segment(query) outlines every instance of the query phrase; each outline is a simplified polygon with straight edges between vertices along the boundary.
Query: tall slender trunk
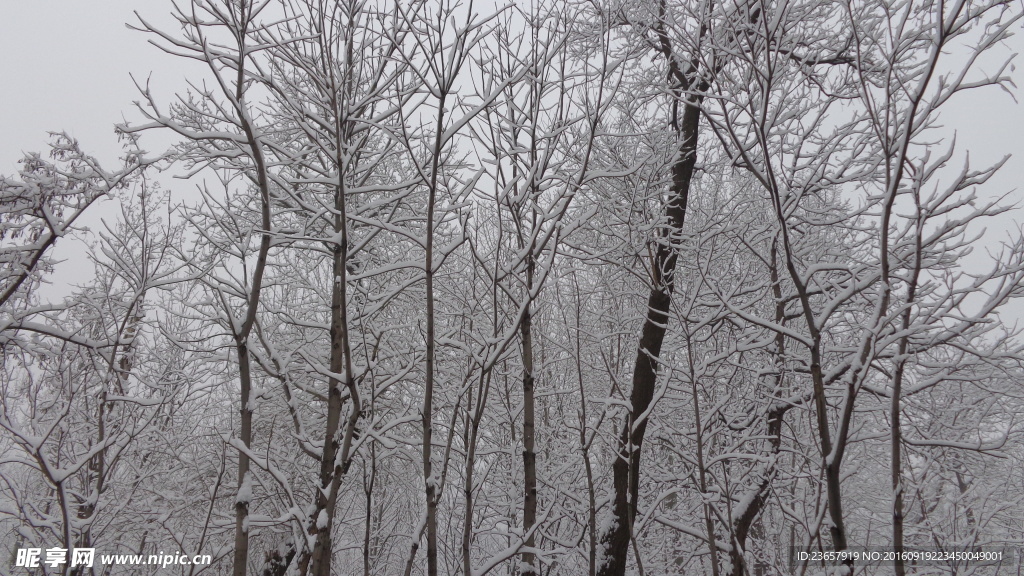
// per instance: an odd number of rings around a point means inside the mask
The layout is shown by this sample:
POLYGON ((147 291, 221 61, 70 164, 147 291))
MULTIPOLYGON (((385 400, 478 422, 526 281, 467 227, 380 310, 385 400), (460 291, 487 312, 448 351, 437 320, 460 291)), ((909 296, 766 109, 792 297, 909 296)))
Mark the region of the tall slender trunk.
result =
MULTIPOLYGON (((108 367, 108 374, 116 384, 116 395, 127 396, 126 383, 134 365, 134 340, 144 315, 142 310, 145 299, 144 290, 128 310, 119 330, 120 340, 126 341, 123 351, 118 344, 112 350, 108 367)), ((64 543, 67 547, 92 548, 91 529, 97 503, 106 489, 107 465, 107 449, 102 447, 90 460, 87 466, 89 489, 93 495, 84 499, 78 504, 77 515, 81 528, 78 538, 73 542, 64 543)), ((101 446, 107 439, 106 423, 114 408, 113 404, 108 402, 108 390, 105 383, 97 407, 97 430, 96 445, 101 446)), ((84 567, 76 566, 68 572, 75 575, 84 573, 84 567)))
MULTIPOLYGON (((320 472, 320 488, 317 492, 315 512, 311 517, 309 533, 316 536, 311 558, 310 574, 314 576, 330 576, 332 549, 331 531, 342 477, 347 472, 349 457, 342 448, 341 424, 345 402, 342 389, 352 389, 352 376, 348 369, 347 346, 346 262, 347 240, 344 223, 336 223, 341 229, 335 231, 341 238, 334 255, 330 337, 330 369, 333 374, 343 374, 342 379, 330 378, 329 385, 327 418, 320 472)), ((344 440, 352 435, 351 424, 345 426, 344 440)), ((354 401, 350 411, 355 412, 357 408, 354 401)), ((356 400, 350 392, 350 398, 356 400)), ((339 191, 340 198, 344 191, 339 191)))
MULTIPOLYGON (((238 492, 235 503, 235 531, 233 576, 245 576, 247 569, 249 542, 248 538, 249 524, 248 518, 249 508, 249 499, 251 495, 250 460, 247 452, 239 451, 237 474, 238 482, 238 492), (242 496, 243 492, 247 492, 246 498, 242 496)), ((236 355, 239 366, 240 394, 240 439, 246 449, 250 448, 252 437, 251 380, 250 361, 246 342, 236 342, 236 355)))
MULTIPOLYGON (((794 263, 793 250, 781 201, 777 191, 773 192, 774 208, 781 228, 787 271, 797 293, 810 339, 810 363, 809 370, 812 382, 812 395, 823 471, 825 479, 827 508, 830 521, 829 530, 834 549, 839 552, 847 549, 847 539, 842 502, 840 470, 847 441, 857 387, 856 376, 850 378, 834 443, 828 418, 828 405, 826 400, 825 381, 821 355, 822 335, 817 325, 812 306, 810 293, 794 263)), ((866 365, 870 347, 866 344, 861 352, 861 364, 866 365)), ((842 563, 852 571, 853 563, 852 557, 845 557, 842 563)))
MULTIPOLYGON (((758 518, 766 502, 776 468, 774 457, 766 467, 755 490, 754 495, 746 509, 742 510, 733 521, 732 532, 733 546, 729 552, 732 569, 730 576, 744 576, 748 571, 744 556, 746 549, 746 542, 754 521, 758 518)), ((777 459, 781 446, 781 433, 784 415, 794 405, 782 399, 782 389, 785 367, 784 363, 786 336, 779 331, 775 337, 775 348, 773 352, 776 372, 771 399, 772 403, 768 409, 766 419, 766 437, 769 442, 770 453, 777 459)), ((770 252, 770 280, 776 305, 774 321, 779 326, 785 326, 785 301, 783 300, 777 263, 778 252, 777 238, 772 241, 770 252)), ((767 564, 755 563, 754 571, 755 575, 766 573, 768 569, 767 564)))
POLYGON ((463 574, 472 574, 472 546, 474 507, 473 491, 476 463, 477 446, 478 442, 480 425, 488 394, 490 373, 486 368, 479 376, 479 392, 474 403, 471 387, 467 401, 467 406, 472 408, 467 410, 464 432, 464 444, 467 455, 466 459, 463 489, 464 501, 464 510, 462 544, 463 574))
POLYGON ((442 92, 437 105, 438 111, 434 146, 432 154, 426 218, 425 261, 424 265, 426 290, 425 381, 422 415, 422 459, 426 505, 427 569, 428 576, 437 576, 437 495, 439 479, 434 477, 432 462, 432 418, 435 375, 435 313, 434 290, 434 231, 438 173, 440 166, 444 119, 444 114, 447 92, 442 92))
MULTIPOLYGON (((746 551, 746 543, 754 523, 758 518, 766 503, 770 492, 771 483, 775 476, 775 465, 771 464, 764 472, 757 486, 753 489, 754 495, 746 509, 742 510, 733 521, 732 532, 733 545, 729 551, 730 561, 732 568, 729 576, 743 576, 749 573, 744 555, 746 551)), ((767 412, 766 434, 771 446, 771 454, 776 457, 780 453, 781 441, 781 431, 785 414, 793 405, 781 403, 780 399, 772 397, 775 404, 767 412)), ((764 573, 770 569, 764 563, 755 563, 755 574, 764 573)))
MULTIPOLYGON (((840 433, 834 445, 828 420, 824 377, 820 354, 821 337, 817 329, 813 329, 813 345, 811 349, 811 371, 816 420, 826 487, 826 497, 830 523, 829 530, 834 549, 838 551, 846 550, 848 546, 842 504, 841 479, 840 473, 843 453, 845 449, 845 434, 840 433)), ((843 417, 852 413, 853 389, 852 378, 848 388, 843 417)), ((809 298, 803 303, 810 316, 809 298)), ((843 563, 852 567, 852 559, 843 563)))
MULTIPOLYGON (((239 366, 240 396, 240 440, 247 451, 239 451, 238 474, 238 492, 248 491, 247 497, 251 498, 250 460, 247 452, 252 444, 252 380, 248 347, 248 339, 256 321, 264 274, 270 247, 271 214, 268 170, 261 143, 247 109, 245 61, 248 55, 246 40, 253 8, 251 2, 243 1, 238 4, 239 16, 238 21, 243 24, 238 33, 238 45, 239 63, 234 81, 235 92, 234 97, 239 117, 238 122, 245 136, 255 169, 255 180, 260 196, 261 229, 260 241, 247 300, 246 315, 239 330, 234 333, 236 355, 239 366)), ((232 576, 246 576, 248 562, 249 500, 236 496, 235 548, 232 576)))
MULTIPOLYGON (((894 377, 891 404, 891 477, 893 493, 892 517, 893 527, 893 550, 895 554, 894 569, 896 576, 905 576, 906 572, 905 565, 902 555, 904 548, 904 526, 901 445, 902 441, 900 417, 900 399, 902 392, 902 381, 905 362, 900 360, 894 377)), ((901 340, 900 347, 900 356, 905 353, 905 344, 901 340)))
POLYGON ((371 572, 371 559, 375 554, 375 548, 371 539, 374 519, 373 508, 373 492, 376 480, 377 463, 376 460, 376 445, 371 443, 369 448, 370 454, 370 460, 369 465, 370 469, 368 477, 364 477, 365 515, 364 524, 363 547, 363 576, 370 576, 371 572))
POLYGON ((613 521, 610 528, 602 535, 601 542, 605 553, 598 570, 598 576, 624 576, 637 507, 641 450, 649 417, 647 413, 656 390, 658 361, 666 332, 674 283, 674 276, 678 254, 677 249, 686 212, 689 192, 695 166, 700 112, 699 101, 685 103, 680 131, 682 140, 678 157, 673 166, 670 196, 665 208, 666 227, 657 244, 651 271, 653 281, 648 301, 648 311, 642 330, 633 372, 629 411, 619 439, 621 451, 612 466, 614 495, 611 510, 613 521))
MULTIPOLYGON (((252 422, 253 408, 251 394, 252 387, 251 364, 248 351, 248 338, 255 321, 264 270, 270 245, 269 234, 263 232, 253 279, 247 317, 240 332, 235 335, 235 348, 239 371, 240 393, 240 423, 239 438, 247 451, 252 446, 252 422)), ((247 570, 248 552, 248 524, 249 501, 236 498, 235 509, 236 513, 233 576, 245 576, 247 570)), ((238 474, 238 491, 247 490, 251 497, 250 460, 246 451, 239 451, 238 474)), ((264 195, 264 230, 270 230, 269 205, 268 195, 264 195)))
MULTIPOLYGON (((240 423, 239 438, 247 451, 251 446, 252 440, 252 422, 253 408, 251 394, 252 386, 251 365, 248 350, 248 338, 255 321, 262 281, 270 245, 269 233, 263 232, 262 236, 251 288, 247 317, 240 332, 235 335, 235 345, 236 357, 239 367, 240 397, 240 423)), ((248 552, 248 524, 249 501, 236 498, 236 516, 233 576, 245 576, 247 570, 248 552)), ((239 451, 238 474, 238 491, 248 490, 251 497, 250 460, 246 451, 239 451)), ((269 203, 269 194, 263 193, 263 219, 264 230, 270 230, 269 203)), ((261 173, 261 179, 266 186, 265 174, 261 173)))
POLYGON ((593 469, 590 459, 590 442, 587 437, 587 405, 582 364, 581 324, 582 308, 579 285, 575 274, 573 274, 573 284, 575 296, 575 319, 574 332, 575 355, 574 360, 579 396, 579 444, 586 479, 588 508, 587 521, 588 547, 588 576, 595 576, 597 568, 597 559, 596 555, 598 543, 597 524, 597 506, 595 490, 593 469))
MULTIPOLYGON (((351 121, 342 117, 344 105, 335 99, 332 103, 335 115, 335 131, 338 141, 335 151, 334 164, 338 173, 335 187, 333 229, 335 244, 332 248, 332 273, 330 319, 330 372, 334 375, 342 374, 340 379, 333 375, 329 381, 328 408, 320 475, 321 489, 317 491, 315 511, 310 520, 309 534, 316 537, 311 556, 310 576, 331 576, 333 522, 342 479, 346 475, 352 459, 351 450, 362 407, 359 393, 354 378, 351 354, 347 300, 348 251, 349 247, 347 195, 345 176, 348 159, 345 154, 352 130, 351 121), (342 396, 344 388, 348 393, 349 415, 343 430, 341 425, 346 399, 342 396)), ((350 61, 353 53, 352 43, 350 38, 345 47, 350 61)), ((348 91, 351 83, 346 72, 343 90, 348 91)))
MULTIPOLYGON (((349 244, 347 189, 346 175, 358 152, 353 153, 352 136, 354 125, 348 105, 353 87, 354 30, 358 27, 357 12, 348 7, 346 27, 348 34, 344 38, 344 56, 339 74, 336 57, 328 44, 336 40, 335 36, 321 36, 320 50, 324 56, 322 74, 329 79, 327 96, 333 121, 333 169, 337 172, 333 190, 334 196, 331 247, 332 258, 331 283, 329 368, 332 375, 328 381, 328 399, 323 449, 320 465, 320 489, 316 492, 314 509, 309 519, 308 534, 315 537, 313 548, 299 563, 301 572, 313 576, 330 576, 333 553, 332 532, 341 483, 352 462, 351 446, 357 434, 362 405, 353 370, 349 325, 347 289, 348 284, 349 244), (349 405, 348 418, 343 421, 346 404, 349 405)), ((320 19, 328 18, 321 12, 320 19)))
POLYGON ((905 576, 906 572, 905 563, 902 554, 904 550, 904 489, 902 479, 902 454, 901 407, 902 387, 906 365, 906 358, 910 335, 909 330, 912 318, 912 306, 915 302, 917 286, 922 268, 922 221, 918 204, 918 215, 917 232, 915 236, 915 251, 914 268, 908 281, 906 306, 901 315, 901 329, 902 335, 899 342, 896 366, 894 372, 890 412, 891 428, 891 478, 893 494, 892 518, 893 522, 893 549, 895 556, 894 569, 896 576, 905 576))
MULTIPOLYGON (((703 447, 704 440, 696 374, 694 368, 694 362, 691 337, 687 333, 687 359, 691 389, 691 397, 694 414, 696 449, 699 489, 702 495, 707 495, 706 471, 703 447)), ((705 531, 707 539, 713 576, 719 576, 718 553, 710 502, 705 501, 702 506, 705 524, 705 531)))
MULTIPOLYGON (((531 532, 536 521, 537 507, 537 485, 535 439, 535 407, 533 347, 531 305, 527 303, 520 327, 522 344, 523 382, 523 433, 524 493, 523 530, 527 536, 524 542, 526 549, 522 555, 522 576, 536 576, 535 555, 532 550, 535 545, 535 534, 531 532)), ((531 246, 527 258, 527 298, 531 298, 535 263, 531 246)))

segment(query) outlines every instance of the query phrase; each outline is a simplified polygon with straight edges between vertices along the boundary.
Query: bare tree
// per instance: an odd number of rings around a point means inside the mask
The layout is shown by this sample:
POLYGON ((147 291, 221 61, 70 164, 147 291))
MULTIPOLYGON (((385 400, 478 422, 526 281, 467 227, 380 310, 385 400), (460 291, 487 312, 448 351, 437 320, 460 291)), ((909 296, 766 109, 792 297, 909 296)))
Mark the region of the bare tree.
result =
MULTIPOLYGON (((11 306, 13 320, 3 330, 3 399, 0 425, 13 444, 0 469, 7 499, 18 504, 17 518, 32 544, 70 548, 94 546, 96 534, 116 532, 127 541, 135 536, 120 530, 115 515, 137 503, 131 484, 149 466, 134 459, 138 451, 145 451, 145 435, 173 410, 172 397, 187 392, 171 387, 175 375, 151 352, 168 346, 147 311, 153 300, 182 280, 172 247, 180 240, 181 226, 159 218, 160 190, 151 190, 144 177, 124 180, 124 184, 134 183, 139 191, 126 194, 118 223, 107 224, 90 256, 95 275, 57 305, 11 306), (34 501, 40 488, 49 493, 56 505, 34 501), (24 480, 37 487, 25 490, 24 480)), ((25 283, 20 297, 29 302, 37 298, 25 283)), ((43 281, 41 265, 32 272, 43 281)))
POLYGON ((234 576, 245 576, 249 557, 249 508, 253 487, 248 449, 252 446, 253 383, 250 336, 256 324, 262 286, 271 244, 271 154, 264 128, 257 123, 258 116, 254 111, 255 99, 251 94, 253 61, 260 49, 255 37, 264 27, 260 19, 269 2, 207 2, 196 1, 184 6, 176 6, 175 19, 183 26, 179 36, 160 30, 139 16, 139 29, 157 36, 156 44, 167 53, 204 62, 215 86, 214 90, 193 84, 194 92, 181 96, 165 115, 148 88, 139 86, 147 105, 139 107, 150 123, 122 128, 128 134, 155 128, 169 129, 184 139, 176 155, 195 171, 211 168, 228 175, 226 181, 239 177, 252 187, 257 198, 259 221, 251 232, 258 244, 251 270, 247 270, 250 250, 244 238, 236 246, 244 271, 244 278, 218 284, 215 289, 229 318, 227 328, 234 343, 240 389, 238 433, 242 446, 238 453, 237 490, 235 510, 234 576), (241 301, 241 308, 236 312, 232 297, 241 301))
MULTIPOLYGON (((829 518, 828 526, 835 550, 846 550, 851 540, 842 504, 842 463, 854 429, 855 401, 870 383, 876 361, 889 357, 888 347, 896 345, 891 407, 894 546, 902 551, 902 489, 899 470, 900 398, 908 345, 916 330, 928 330, 927 324, 911 325, 924 262, 950 251, 949 239, 961 233, 960 225, 991 213, 991 206, 981 208, 936 235, 922 237, 924 222, 934 213, 948 214, 963 202, 955 193, 986 181, 992 170, 964 171, 946 192, 926 201, 921 191, 950 157, 931 160, 926 139, 938 108, 957 91, 1004 81, 1000 73, 972 82, 965 79, 977 57, 1001 38, 1019 15, 1008 15, 1000 5, 906 6, 891 13, 887 4, 849 5, 846 18, 835 22, 841 38, 815 30, 792 32, 771 25, 780 16, 775 7, 761 6, 756 21, 738 20, 728 36, 738 40, 733 56, 737 68, 726 67, 720 80, 738 82, 729 94, 715 100, 713 123, 733 162, 749 171, 767 191, 778 222, 782 259, 804 319, 804 332, 797 334, 777 324, 764 324, 806 347, 829 518), (854 265, 843 265, 827 256, 807 253, 800 246, 809 226, 838 228, 838 220, 828 215, 822 194, 857 182, 873 190, 846 216, 864 251, 877 251, 875 258, 856 256, 854 265), (946 75, 939 72, 939 57, 953 38, 965 33, 990 14, 992 19, 966 66, 946 75), (830 351, 825 334, 845 322, 836 314, 862 297, 866 302, 860 327, 853 330, 852 352, 830 351), (835 425, 829 422, 828 387, 838 384, 844 388, 835 425), (898 223, 897 207, 904 198, 916 214, 905 228, 898 223), (755 91, 744 80, 754 76, 765 79, 755 91), (876 221, 877 237, 868 236, 867 221, 876 221), (858 112, 839 111, 850 102, 857 102, 858 112), (898 277, 905 291, 898 299, 894 287, 898 277), (867 17, 879 8, 893 17, 867 17), (797 117, 812 118, 812 122, 795 122, 797 117)), ((788 7, 787 16, 810 22, 822 5, 788 7)), ((1009 285, 1016 285, 1016 265, 1010 263, 994 276, 1009 275, 1009 285)), ((1001 303, 1014 289, 995 289, 1001 303)))
MULTIPOLYGON (((140 560, 162 551, 208 554, 217 566, 177 564, 176 573, 295 574, 626 575, 691 573, 724 576, 852 572, 851 555, 809 561, 798 551, 855 551, 861 546, 963 553, 1024 542, 1020 386, 1024 348, 1007 306, 1024 294, 1024 240, 1016 229, 1001 243, 984 225, 1013 216, 1005 198, 991 196, 992 177, 1007 159, 986 165, 966 155, 937 115, 993 86, 1012 92, 1014 71, 1000 49, 1022 18, 1020 6, 1007 0, 687 3, 677 1, 537 3, 526 6, 362 0, 192 0, 172 5, 177 31, 136 23, 163 51, 200 66, 168 106, 141 82, 143 123, 118 127, 130 141, 123 167, 108 173, 66 137, 57 137, 53 159, 27 157, 21 174, 0 184, 0 414, 0 544, 31 571, 28 547, 86 548, 140 560), (50 302, 41 287, 62 270, 53 247, 87 242, 84 220, 105 197, 121 200, 122 211, 108 214, 89 257, 95 273, 50 302), (196 186, 173 204, 140 150, 138 135, 157 128, 181 139, 166 156, 196 186)), ((951 559, 935 569, 958 573, 972 567, 951 559)), ((108 555, 96 573, 121 570, 108 555)), ((89 572, 59 563, 50 571, 89 572)))

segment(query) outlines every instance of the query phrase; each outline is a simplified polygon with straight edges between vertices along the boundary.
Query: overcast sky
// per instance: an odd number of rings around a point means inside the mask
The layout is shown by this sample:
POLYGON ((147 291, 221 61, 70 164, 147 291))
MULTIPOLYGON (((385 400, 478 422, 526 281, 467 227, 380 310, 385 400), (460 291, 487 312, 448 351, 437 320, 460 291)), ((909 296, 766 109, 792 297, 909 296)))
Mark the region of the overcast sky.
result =
MULTIPOLYGON (((151 73, 157 93, 165 96, 183 85, 182 79, 190 65, 164 55, 147 43, 147 35, 128 29, 124 23, 134 20, 133 10, 138 9, 151 20, 164 21, 171 5, 163 0, 134 1, 128 0, 0 0, 0 103, 0 174, 11 175, 17 171, 17 161, 24 151, 44 151, 48 132, 64 130, 80 140, 84 149, 112 167, 120 149, 112 127, 125 119, 139 121, 141 116, 131 103, 139 97, 129 74, 141 80, 151 73)), ((972 164, 978 166, 996 160, 1008 152, 1015 156, 985 191, 989 195, 1024 188, 1024 108, 1015 103, 1007 93, 991 89, 959 100, 966 104, 945 113, 945 125, 958 131, 958 143, 971 152, 972 164)), ((1004 240, 1006 231, 1024 220, 1024 211, 1018 211, 990 231, 992 241, 1004 240)), ((1024 34, 1018 33, 1005 53, 1024 52, 1024 34)), ((150 137, 142 142, 154 152, 166 145, 169 140, 150 137)), ((1018 85, 1024 86, 1024 75, 1019 70, 1012 73, 1018 85)), ((1024 191, 1019 190, 1010 197, 1024 202, 1024 191)))
POLYGON ((129 73, 145 76, 149 71, 174 63, 147 44, 145 35, 126 29, 125 22, 132 18, 133 7, 160 7, 157 1, 102 0, 98 2, 62 0, 0 0, 0 80, 3 84, 0 111, 0 173, 12 174, 23 151, 42 151, 47 141, 46 131, 67 131, 81 141, 85 149, 107 163, 116 159, 119 148, 112 126, 124 117, 139 118, 131 108, 136 95, 129 73))
MULTIPOLYGON (((140 118, 132 103, 138 96, 129 74, 144 79, 150 72, 159 89, 180 86, 186 66, 149 45, 145 34, 127 29, 125 22, 134 20, 133 10, 139 10, 149 19, 162 20, 169 11, 170 3, 163 0, 104 0, 87 2, 79 0, 0 0, 0 78, 3 84, 0 111, 0 173, 11 174, 23 150, 41 150, 47 140, 46 131, 65 130, 81 140, 86 149, 105 161, 114 159, 119 149, 113 130, 114 123, 140 118)), ((949 121, 981 156, 996 158, 1004 151, 1019 152, 1021 157, 1005 170, 1015 175, 1004 179, 1008 184, 1020 181, 1024 174, 1024 110, 1006 94, 989 89, 983 105, 960 109, 949 121)), ((1012 51, 1024 51, 1024 35, 1014 38, 1012 51)), ((1013 72, 1018 84, 1024 83, 1024 74, 1013 72)))

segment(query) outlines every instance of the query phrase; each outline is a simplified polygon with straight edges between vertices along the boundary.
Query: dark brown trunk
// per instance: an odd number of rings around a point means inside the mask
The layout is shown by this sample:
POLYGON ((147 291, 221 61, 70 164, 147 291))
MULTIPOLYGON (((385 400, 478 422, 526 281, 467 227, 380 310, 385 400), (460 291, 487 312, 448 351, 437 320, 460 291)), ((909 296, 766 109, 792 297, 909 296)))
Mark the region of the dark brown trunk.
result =
POLYGON ((364 576, 370 576, 371 572, 371 561, 374 557, 376 552, 376 547, 372 537, 375 518, 373 507, 374 503, 373 494, 376 478, 376 448, 374 444, 370 444, 370 453, 369 474, 365 476, 365 467, 364 470, 364 481, 365 511, 363 545, 363 572, 364 576))
MULTIPOLYGON (((531 310, 528 303, 520 326, 522 339, 523 383, 524 405, 523 435, 524 449, 523 455, 524 469, 524 507, 523 530, 527 536, 523 545, 528 549, 522 555, 523 576, 533 576, 537 574, 534 567, 535 555, 531 550, 535 545, 535 536, 530 531, 536 522, 537 500, 537 487, 535 441, 535 414, 534 369, 531 310)), ((527 258, 527 298, 532 292, 534 261, 531 254, 527 258)))
MULTIPOLYGON (((438 576, 437 555, 437 506, 439 478, 434 473, 432 459, 432 418, 435 377, 435 319, 434 284, 434 228, 438 181, 438 172, 440 168, 444 114, 440 112, 437 117, 435 139, 432 154, 430 178, 428 185, 428 194, 426 222, 425 260, 424 264, 426 300, 425 369, 425 382, 422 412, 422 459, 426 508, 426 538, 427 576, 438 576)), ((447 92, 443 92, 438 102, 438 109, 444 111, 447 92)))
MULTIPOLYGON (((765 471, 757 487, 755 495, 746 509, 742 511, 733 522, 732 533, 733 545, 729 553, 732 569, 729 576, 743 576, 747 573, 745 556, 747 538, 754 522, 759 516, 767 500, 771 483, 775 475, 774 466, 765 471)), ((781 444, 781 432, 784 414, 791 405, 777 405, 767 413, 767 434, 772 446, 772 453, 778 455, 781 444)))
POLYGON ((919 218, 918 223, 918 232, 915 239, 915 264, 908 285, 906 309, 902 312, 901 327, 903 335, 900 339, 894 376, 891 403, 891 477, 893 493, 893 550, 896 556, 894 566, 895 576, 905 576, 906 570, 903 557, 904 545, 904 489, 902 481, 902 450, 901 407, 902 387, 906 365, 906 357, 909 346, 909 330, 912 318, 911 305, 915 302, 917 285, 922 267, 922 246, 920 209, 918 205, 919 218))
MULTIPOLYGON (((330 340, 329 363, 332 374, 343 374, 343 379, 329 378, 328 408, 320 475, 321 489, 317 492, 315 512, 310 519, 309 534, 317 536, 311 556, 310 576, 331 576, 333 521, 342 479, 347 472, 351 459, 350 448, 361 411, 360 396, 353 379, 347 312, 348 233, 345 173, 345 160, 342 155, 343 143, 336 147, 334 162, 339 177, 335 189, 333 231, 337 240, 333 250, 330 320, 330 340), (343 430, 341 426, 345 400, 342 396, 343 389, 347 389, 351 407, 343 430)), ((349 141, 350 124, 343 123, 339 115, 336 119, 335 129, 341 143, 349 141)), ((334 109, 340 109, 340 104, 334 103, 334 109)))
POLYGON ((699 102, 685 104, 680 132, 682 139, 678 158, 672 168, 672 181, 669 198, 665 208, 666 226, 658 241, 651 272, 653 281, 648 301, 648 312, 643 326, 633 373, 629 412, 620 435, 620 452, 612 466, 614 496, 611 510, 613 521, 610 527, 602 536, 600 545, 605 551, 598 570, 598 576, 624 576, 637 506, 641 451, 649 417, 647 413, 656 390, 658 361, 666 332, 672 296, 680 236, 685 217, 689 192, 696 160, 696 149, 700 116, 699 102))
MULTIPOLYGON (((240 329, 234 336, 239 371, 240 389, 240 439, 247 451, 252 445, 252 425, 251 372, 248 351, 248 339, 255 325, 270 246, 271 215, 269 178, 261 144, 249 119, 246 100, 245 60, 247 51, 245 41, 252 8, 250 2, 240 2, 238 6, 239 12, 239 22, 243 23, 239 41, 240 62, 235 80, 235 100, 239 117, 239 125, 245 135, 256 173, 255 178, 260 196, 261 225, 260 242, 249 291, 245 318, 240 329)), ((248 519, 249 501, 242 502, 236 497, 235 547, 232 572, 233 576, 246 576, 247 571, 249 544, 248 537, 249 523, 248 519)), ((248 481, 251 496, 250 462, 247 453, 239 451, 238 478, 239 490, 248 481)))
MULTIPOLYGON (((904 511, 901 465, 901 446, 900 397, 902 393, 902 383, 904 362, 900 361, 893 383, 891 414, 891 475, 893 494, 893 507, 892 511, 893 529, 893 550, 895 554, 894 569, 896 576, 905 576, 906 570, 902 555, 904 548, 904 511)), ((905 352, 905 346, 901 343, 901 357, 905 352)))
MULTIPOLYGON (((236 354, 239 367, 239 377, 241 386, 240 397, 241 404, 240 411, 240 439, 247 450, 251 446, 252 432, 251 384, 250 361, 246 344, 242 341, 236 345, 236 354)), ((248 533, 249 527, 248 522, 249 500, 243 500, 236 496, 235 509, 235 528, 234 559, 233 570, 234 576, 244 576, 247 571, 248 553, 249 546, 248 533)), ((240 492, 245 485, 250 486, 249 493, 251 499, 250 461, 248 454, 244 451, 239 451, 237 478, 240 492)))
MULTIPOLYGON (((760 514, 767 500, 771 483, 775 475, 775 467, 772 465, 766 468, 757 487, 755 496, 746 509, 740 512, 734 521, 732 529, 733 546, 729 553, 732 570, 729 576, 743 576, 747 573, 745 559, 746 543, 753 524, 760 514)), ((773 404, 767 412, 766 435, 770 444, 769 453, 778 456, 781 446, 781 433, 784 415, 793 404, 782 402, 782 387, 784 383, 784 361, 786 338, 780 331, 775 338, 774 360, 776 373, 771 400, 773 404)), ((772 241, 770 252, 770 277, 773 295, 776 302, 775 323, 781 326, 786 324, 785 305, 782 295, 779 272, 777 264, 778 250, 777 238, 772 241)), ((768 567, 762 563, 755 563, 755 574, 767 573, 768 567)))

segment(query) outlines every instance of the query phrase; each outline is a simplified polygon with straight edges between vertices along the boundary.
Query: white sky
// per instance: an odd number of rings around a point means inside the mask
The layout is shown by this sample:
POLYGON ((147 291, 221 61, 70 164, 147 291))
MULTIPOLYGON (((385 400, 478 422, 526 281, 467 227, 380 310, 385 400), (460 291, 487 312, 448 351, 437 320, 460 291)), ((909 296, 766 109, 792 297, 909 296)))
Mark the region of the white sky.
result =
MULTIPOLYGON (((112 126, 119 121, 141 119, 131 103, 139 97, 129 74, 143 80, 150 72, 156 87, 179 88, 186 65, 149 45, 145 34, 127 29, 125 22, 134 20, 134 9, 151 19, 164 22, 171 3, 164 0, 0 0, 0 142, 0 173, 12 174, 23 151, 44 149, 48 131, 67 131, 80 140, 85 150, 112 164, 120 150, 112 126)), ((1024 176, 1024 111, 1005 93, 989 89, 983 97, 972 94, 973 106, 948 114, 947 125, 960 131, 960 139, 974 150, 972 157, 996 159, 1007 150, 1017 156, 1006 169, 1001 188, 1014 187, 1024 176)), ((1024 51, 1024 32, 1013 40, 1012 51, 1024 51)), ((1018 84, 1024 88, 1024 73, 1013 72, 1018 84)), ((1024 72, 1024 60, 1018 63, 1024 72)))
MULTIPOLYGON (((170 3, 164 0, 0 0, 0 174, 14 174, 23 151, 45 151, 48 131, 65 131, 79 139, 86 151, 113 167, 120 150, 112 125, 125 119, 139 121, 141 117, 131 102, 139 98, 129 73, 142 80, 151 73, 157 94, 166 95, 183 85, 182 78, 190 65, 167 56, 147 43, 147 35, 127 29, 125 22, 134 21, 133 9, 158 22, 167 22, 170 3)), ((944 113, 945 126, 957 130, 960 150, 969 149, 974 166, 993 162, 1008 152, 1015 156, 986 189, 987 194, 1002 194, 1021 187, 1009 197, 1024 204, 1024 109, 1003 92, 991 89, 959 100, 965 104, 944 113)), ((1007 230, 1018 229, 1024 218, 1023 209, 992 228, 986 238, 996 242, 1005 239, 1007 230)), ((169 139, 148 137, 142 143, 154 152, 167 145, 169 139)), ((1012 40, 1005 53, 1024 51, 1024 31, 1012 40)), ((1024 88, 1024 60, 1013 74, 1018 85, 1024 88)))
MULTIPOLYGON (((133 9, 154 12, 161 7, 159 1, 104 0, 98 1, 46 0, 0 0, 0 99, 0 173, 11 175, 23 151, 43 151, 48 140, 47 131, 66 131, 80 140, 84 149, 106 164, 113 164, 120 150, 113 128, 114 123, 140 117, 131 104, 138 97, 129 73, 144 79, 148 72, 175 65, 174 61, 146 43, 146 35, 126 29, 125 22, 133 19, 133 9)), ((170 80, 181 76, 172 74, 158 73, 170 80)))
MULTIPOLYGON (((180 85, 186 66, 149 45, 145 34, 128 29, 124 23, 135 20, 134 10, 156 17, 157 22, 166 22, 169 4, 161 0, 0 0, 0 174, 9 176, 17 173, 24 152, 46 152, 50 131, 64 131, 79 140, 85 152, 94 156, 108 169, 116 168, 122 150, 113 126, 127 119, 138 123, 143 119, 132 103, 139 97, 130 74, 143 81, 152 71, 156 85, 171 88, 180 85)), ((93 269, 86 259, 86 247, 77 242, 57 242, 53 255, 63 261, 41 294, 55 299, 67 294, 71 285, 87 282, 93 269)), ((117 212, 116 205, 108 200, 93 207, 80 222, 93 230, 99 229, 101 219, 117 212)), ((154 135, 143 138, 143 147, 156 154, 168 146, 171 139, 154 135)))

